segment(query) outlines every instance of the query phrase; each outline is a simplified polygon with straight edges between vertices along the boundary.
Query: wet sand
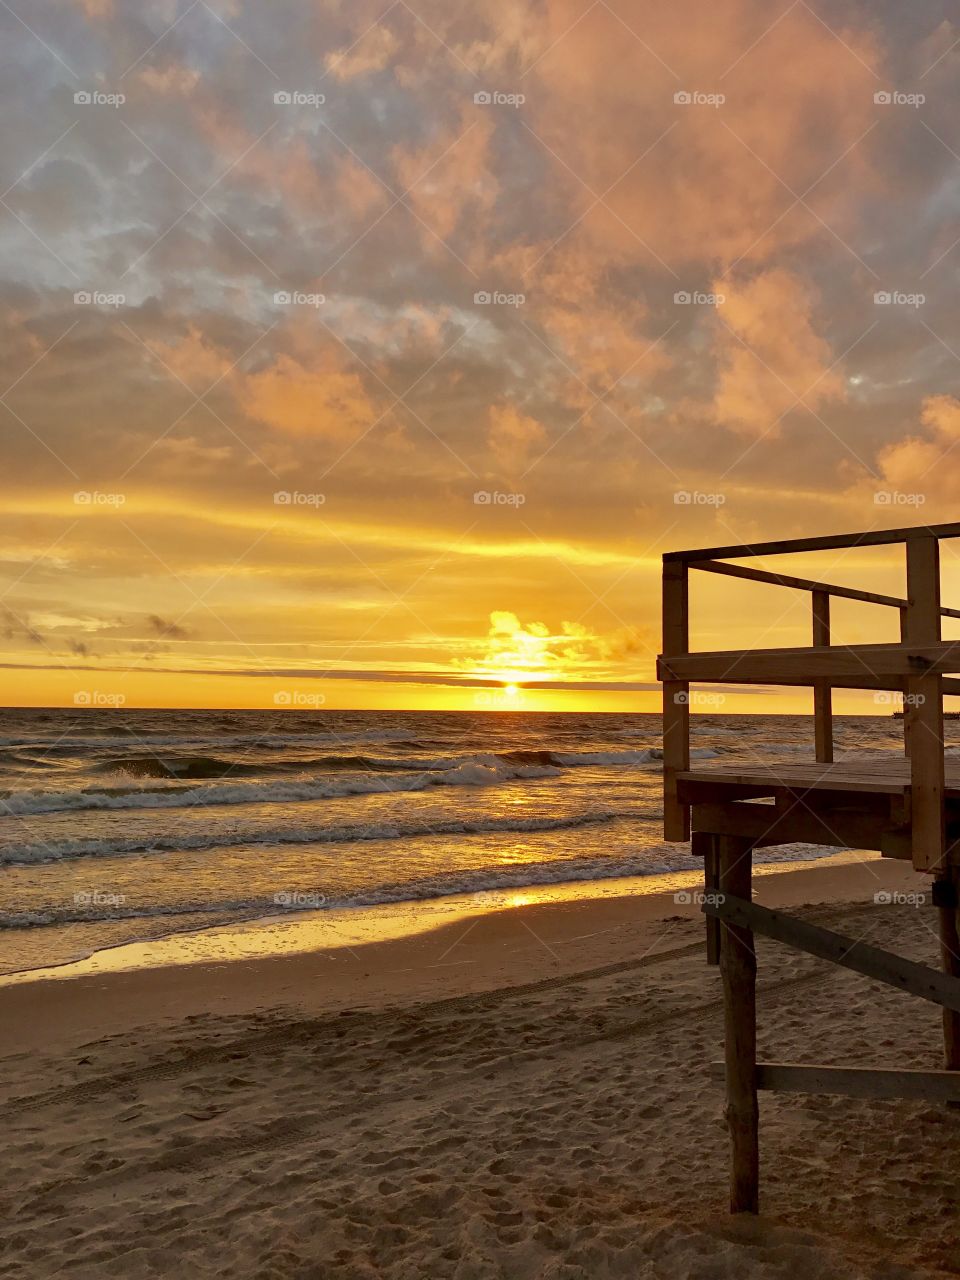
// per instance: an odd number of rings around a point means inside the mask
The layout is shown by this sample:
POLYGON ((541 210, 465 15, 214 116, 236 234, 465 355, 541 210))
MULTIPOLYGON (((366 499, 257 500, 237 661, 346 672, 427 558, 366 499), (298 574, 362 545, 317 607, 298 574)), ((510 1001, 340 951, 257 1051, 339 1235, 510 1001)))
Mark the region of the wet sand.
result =
MULTIPOLYGON (((732 1221, 725 1213, 727 1163, 721 1096, 707 1069, 723 1052, 718 973, 704 964, 699 906, 673 898, 677 888, 639 895, 624 883, 575 887, 514 905, 451 899, 430 913, 338 924, 340 946, 317 919, 174 940, 154 968, 130 968, 137 956, 102 952, 97 971, 71 977, 77 966, 0 986, 8 1237, 0 1275, 466 1277, 884 1277, 949 1274, 960 1268, 955 1172, 960 1165, 960 1114, 920 1104, 767 1095, 762 1099, 763 1215, 756 1221, 732 1221)), ((795 952, 760 941, 760 1053, 783 1060, 938 1067, 941 1022, 936 1008, 795 952)), ((929 885, 902 864, 848 856, 757 877, 758 899, 769 906, 809 903, 812 916, 916 958, 936 963, 935 921, 929 907, 873 902, 880 887, 906 895, 929 885)))

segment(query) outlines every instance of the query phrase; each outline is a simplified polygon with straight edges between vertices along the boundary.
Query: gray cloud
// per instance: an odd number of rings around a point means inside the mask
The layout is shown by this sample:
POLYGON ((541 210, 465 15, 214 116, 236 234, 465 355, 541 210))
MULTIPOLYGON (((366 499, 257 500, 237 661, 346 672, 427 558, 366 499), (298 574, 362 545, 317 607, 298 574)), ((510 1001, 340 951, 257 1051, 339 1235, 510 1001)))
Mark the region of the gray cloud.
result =
MULTIPOLYGON (((884 517, 869 500, 887 447, 918 429, 924 399, 955 392, 959 339, 953 123, 960 100, 954 11, 939 1, 909 15, 898 4, 798 6, 773 31, 760 0, 723 0, 702 43, 664 10, 636 17, 657 64, 603 6, 522 5, 509 25, 494 0, 465 11, 428 0, 418 20, 398 5, 364 38, 383 6, 286 4, 282 13, 242 0, 220 14, 117 0, 101 16, 79 2, 35 6, 30 30, 0 11, 9 68, 3 91, 9 213, 0 220, 0 380, 9 513, 0 516, 10 608, 23 619, 56 597, 100 626, 97 645, 127 646, 147 616, 153 653, 204 640, 342 644, 344 657, 372 625, 425 637, 417 663, 457 652, 451 633, 483 635, 488 611, 528 602, 536 617, 598 616, 610 634, 655 615, 656 552, 671 546, 870 524, 884 517), (536 425, 528 454, 498 447, 491 415, 505 406, 536 425), (677 86, 724 81, 728 102, 713 114, 674 107, 677 86), (273 504, 278 490, 324 494, 312 525, 273 504), (923 88, 922 107, 874 106, 874 91, 923 88), (473 104, 475 91, 524 87, 523 107, 473 104), (749 301, 756 282, 786 279, 776 311, 749 301), (323 108, 275 105, 279 88, 326 94, 323 108), (475 490, 521 492, 523 507, 476 507, 475 490), (922 307, 875 306, 877 290, 924 293, 922 307), (721 307, 676 304, 678 290, 728 293, 721 307), (74 104, 77 90, 124 93, 122 107, 74 104), (77 507, 76 491, 121 495, 122 506, 77 507), (522 305, 474 304, 476 291, 525 294, 522 305), (325 295, 319 306, 275 304, 277 292, 325 295), (75 293, 123 294, 123 303, 74 303, 75 293), (677 504, 679 491, 722 496, 723 503, 677 504), (637 565, 585 561, 605 548, 637 565), (580 14, 584 25, 555 44, 555 36, 580 14)), ((42 642, 38 631, 3 616, 7 647, 42 642)), ((623 648, 623 686, 648 655, 623 648)))

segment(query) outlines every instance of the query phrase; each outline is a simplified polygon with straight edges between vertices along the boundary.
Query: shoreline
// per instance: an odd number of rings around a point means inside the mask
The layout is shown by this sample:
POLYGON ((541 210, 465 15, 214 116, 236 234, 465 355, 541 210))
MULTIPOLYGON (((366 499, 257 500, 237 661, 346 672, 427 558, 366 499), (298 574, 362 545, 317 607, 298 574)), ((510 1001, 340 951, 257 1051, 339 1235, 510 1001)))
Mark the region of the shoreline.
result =
MULTIPOLYGON (((0 972, 0 989, 10 984, 72 978, 94 973, 118 972, 200 962, 197 946, 179 946, 184 940, 210 939, 209 960, 215 960, 222 945, 234 960, 264 957, 271 945, 249 941, 253 937, 274 938, 278 955, 315 949, 324 931, 331 935, 322 949, 343 945, 393 940, 441 926, 452 918, 464 918, 505 908, 577 900, 591 900, 630 895, 644 898, 694 888, 703 883, 699 869, 677 869, 635 874, 544 881, 440 893, 433 896, 367 901, 350 905, 284 910, 278 906, 255 915, 211 923, 200 922, 161 930, 152 937, 106 942, 69 958, 0 972)), ((754 877, 880 859, 880 854, 865 851, 839 850, 754 863, 754 877)), ((57 921, 46 927, 60 927, 57 921)))
MULTIPOLYGON (((137 1025, 148 1008, 151 1021, 177 1022, 206 1015, 250 1015, 278 1009, 314 1015, 340 1009, 403 1004, 512 986, 625 961, 680 945, 697 947, 703 940, 703 918, 696 895, 703 873, 693 871, 618 879, 583 881, 369 907, 298 913, 167 935, 149 942, 121 944, 52 968, 29 969, 0 978, 0 1016, 19 1029, 9 1049, 67 1042, 81 1030, 87 1040, 137 1025)), ((768 906, 872 904, 875 891, 922 892, 930 887, 909 865, 867 853, 846 851, 815 860, 761 864, 756 869, 756 898, 768 906)))
MULTIPOLYGON (((158 932, 154 937, 107 943, 68 959, 0 973, 0 988, 27 982, 66 980, 98 973, 124 972, 225 960, 268 959, 301 952, 396 940, 435 929, 457 920, 523 906, 635 896, 642 898, 666 896, 703 887, 699 870, 676 870, 628 876, 615 876, 544 882, 336 907, 286 911, 276 908, 251 917, 224 922, 199 923, 158 932)), ((754 877, 880 859, 878 854, 845 850, 833 854, 754 864, 754 877)))
MULTIPOLYGON (((575 1276, 789 1280, 799 1274, 834 1280, 937 1280, 960 1271, 960 1235, 951 1170, 960 1158, 960 1125, 952 1112, 913 1103, 763 1095, 764 1166, 762 1216, 744 1223, 726 1215, 728 1170, 722 1094, 709 1074, 724 1045, 721 973, 705 964, 703 920, 692 889, 652 888, 648 882, 587 882, 549 889, 550 899, 505 905, 448 902, 406 920, 358 911, 367 936, 333 946, 304 920, 233 931, 232 958, 211 957, 206 937, 170 940, 169 953, 184 962, 123 970, 113 952, 99 972, 15 983, 0 988, 0 1016, 6 1014, 0 1101, 7 1123, 14 1275, 95 1274, 138 1280, 185 1271, 198 1277, 331 1275, 344 1280, 575 1276)), ((758 992, 760 1050, 790 1060, 929 1068, 942 1056, 942 1022, 933 1006, 761 938, 758 992)), ((904 863, 848 852, 810 863, 767 864, 756 878, 757 898, 766 905, 806 906, 816 919, 925 963, 937 962, 929 907, 912 905, 911 892, 929 893, 929 880, 904 863)))

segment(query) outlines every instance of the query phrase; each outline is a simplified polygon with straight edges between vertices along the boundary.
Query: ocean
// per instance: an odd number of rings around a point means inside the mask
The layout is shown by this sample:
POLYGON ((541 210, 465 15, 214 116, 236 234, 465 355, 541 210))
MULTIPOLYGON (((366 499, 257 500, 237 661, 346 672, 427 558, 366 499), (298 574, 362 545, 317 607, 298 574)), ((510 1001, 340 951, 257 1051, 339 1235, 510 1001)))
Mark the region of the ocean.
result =
MULTIPOLYGON (((417 901, 447 895, 696 869, 687 847, 662 842, 661 729, 658 715, 296 711, 0 710, 0 974, 59 965, 120 944, 283 913, 417 901)), ((797 753, 813 758, 810 717, 705 715, 693 718, 693 757, 758 759, 797 753)), ((902 751, 901 722, 881 716, 836 719, 838 752, 902 751)), ((761 859, 816 858, 829 850, 793 845, 760 855, 761 859)), ((947 729, 960 742, 960 724, 947 729)))

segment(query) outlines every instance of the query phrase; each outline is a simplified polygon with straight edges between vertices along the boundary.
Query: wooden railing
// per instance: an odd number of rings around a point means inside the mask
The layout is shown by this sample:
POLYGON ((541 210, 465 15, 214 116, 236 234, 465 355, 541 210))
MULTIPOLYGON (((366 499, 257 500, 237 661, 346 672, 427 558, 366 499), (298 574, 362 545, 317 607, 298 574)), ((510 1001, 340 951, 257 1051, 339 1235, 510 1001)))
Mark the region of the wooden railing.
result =
POLYGON ((949 673, 960 672, 960 643, 941 640, 941 617, 960 618, 960 609, 945 608, 940 601, 939 540, 960 537, 960 523, 675 552, 663 556, 663 654, 658 661, 658 677, 663 683, 664 837, 678 842, 690 838, 689 809, 679 800, 677 776, 689 769, 690 683, 697 682, 811 686, 814 692, 815 758, 826 765, 833 760, 832 695, 833 687, 900 691, 904 696, 904 743, 910 762, 912 825, 915 864, 933 868, 941 863, 945 849, 943 727, 943 694, 960 694, 960 680, 947 678, 949 673), (811 646, 800 648, 689 652, 689 573, 692 569, 807 591, 811 597, 811 646), (733 558, 904 543, 908 594, 905 599, 729 563, 733 558), (841 646, 831 644, 830 621, 831 596, 899 609, 900 643, 841 646))

